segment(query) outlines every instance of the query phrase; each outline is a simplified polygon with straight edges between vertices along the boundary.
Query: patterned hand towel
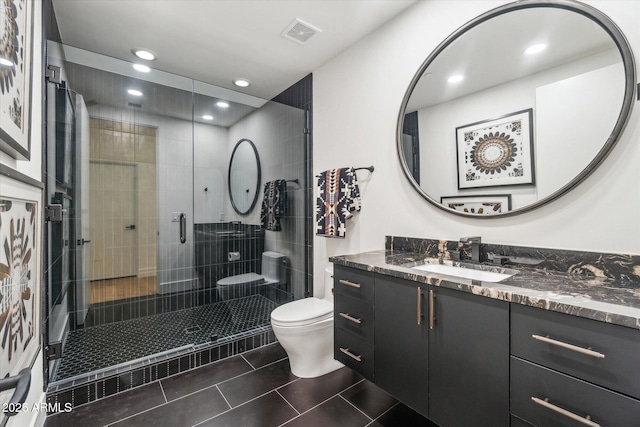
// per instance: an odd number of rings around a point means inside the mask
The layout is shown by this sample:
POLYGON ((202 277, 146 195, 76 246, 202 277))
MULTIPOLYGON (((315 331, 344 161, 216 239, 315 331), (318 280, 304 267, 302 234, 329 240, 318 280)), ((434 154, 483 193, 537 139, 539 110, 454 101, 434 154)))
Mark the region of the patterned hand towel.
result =
POLYGON ((280 219, 284 217, 286 205, 286 181, 283 179, 278 179, 264 184, 264 197, 261 209, 261 226, 267 230, 274 231, 281 231, 282 229, 280 222, 280 219))
POLYGON ((353 212, 361 210, 361 199, 355 170, 352 168, 341 168, 326 171, 317 176, 316 224, 316 235, 334 238, 344 238, 346 234, 345 222, 352 216, 353 212))

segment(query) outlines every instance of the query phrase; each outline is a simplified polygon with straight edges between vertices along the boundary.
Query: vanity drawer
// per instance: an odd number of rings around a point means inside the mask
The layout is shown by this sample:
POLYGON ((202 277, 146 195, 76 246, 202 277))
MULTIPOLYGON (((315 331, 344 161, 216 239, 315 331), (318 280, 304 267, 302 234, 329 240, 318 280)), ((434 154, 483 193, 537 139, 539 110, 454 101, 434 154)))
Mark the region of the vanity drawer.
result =
POLYGON ((640 330, 620 326, 522 305, 511 304, 511 354, 596 384, 640 399, 640 369, 638 369, 638 355, 640 355, 640 330))
POLYGON ((510 420, 510 427, 536 427, 528 423, 515 416, 511 415, 510 420))
POLYGON ((373 342, 374 334, 374 318, 372 305, 340 295, 337 295, 334 299, 334 322, 336 329, 341 329, 359 337, 368 342, 373 342))
POLYGON ((627 427, 636 425, 640 419, 640 401, 634 399, 552 370, 511 356, 511 414, 539 427, 555 426, 562 427, 572 427, 583 425, 609 427, 627 427), (586 423, 588 416, 593 424, 586 423))
POLYGON ((374 380, 374 360, 373 356, 374 354, 373 345, 344 331, 337 329, 335 331, 335 344, 334 355, 335 359, 372 381, 374 380))
POLYGON ((374 275, 372 272, 336 265, 334 268, 334 293, 350 297, 373 305, 374 301, 374 275))

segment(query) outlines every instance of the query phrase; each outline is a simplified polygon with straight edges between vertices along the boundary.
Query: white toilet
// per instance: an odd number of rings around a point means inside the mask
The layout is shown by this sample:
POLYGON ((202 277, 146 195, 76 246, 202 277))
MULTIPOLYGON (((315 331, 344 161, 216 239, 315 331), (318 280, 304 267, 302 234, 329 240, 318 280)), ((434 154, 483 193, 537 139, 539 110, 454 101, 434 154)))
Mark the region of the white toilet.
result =
POLYGON ((286 256, 280 253, 270 251, 262 252, 262 274, 258 274, 253 272, 230 276, 218 280, 216 284, 218 295, 222 301, 226 301, 253 295, 258 294, 260 286, 273 285, 286 282, 286 256))
POLYGON ((331 290, 333 286, 333 265, 325 269, 323 289, 313 291, 317 297, 313 297, 297 300, 283 305, 275 309, 271 314, 271 322, 274 334, 288 355, 292 373, 298 377, 305 378, 314 378, 331 372, 343 366, 340 362, 334 360, 333 353, 334 332, 333 325, 333 299, 331 290))

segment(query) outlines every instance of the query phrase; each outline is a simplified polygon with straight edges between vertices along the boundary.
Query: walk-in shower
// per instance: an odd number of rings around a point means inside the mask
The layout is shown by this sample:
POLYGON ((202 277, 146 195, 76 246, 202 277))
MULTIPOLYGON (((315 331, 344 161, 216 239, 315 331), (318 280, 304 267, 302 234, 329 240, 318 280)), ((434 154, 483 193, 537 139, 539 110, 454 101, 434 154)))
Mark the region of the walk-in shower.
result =
POLYGON ((142 73, 135 70, 133 64, 51 41, 47 42, 47 65, 56 71, 46 84, 46 136, 47 204, 61 206, 62 221, 48 221, 47 307, 48 400, 77 405, 273 341, 269 315, 278 304, 305 296, 310 286, 310 138, 310 76, 271 102, 156 70, 142 73), (217 284, 222 278, 247 273, 261 273, 263 252, 281 253, 282 277, 277 283, 257 281, 240 292, 222 295, 217 284), (286 203, 279 232, 264 228, 261 213, 264 184, 277 180, 285 181, 286 203), (240 141, 249 141, 256 157, 236 155, 231 174, 230 161, 240 141), (238 209, 248 195, 257 202, 238 209))

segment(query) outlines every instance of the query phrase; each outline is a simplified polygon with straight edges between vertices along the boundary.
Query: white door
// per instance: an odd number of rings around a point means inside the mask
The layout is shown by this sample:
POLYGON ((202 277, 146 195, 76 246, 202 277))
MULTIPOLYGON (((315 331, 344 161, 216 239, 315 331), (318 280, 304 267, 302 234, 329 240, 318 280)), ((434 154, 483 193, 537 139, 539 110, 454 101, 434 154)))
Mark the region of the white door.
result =
POLYGON ((136 170, 136 165, 91 161, 90 166, 90 206, 91 214, 90 233, 92 238, 91 263, 91 280, 101 280, 122 277, 135 276, 137 272, 136 200, 136 170))

